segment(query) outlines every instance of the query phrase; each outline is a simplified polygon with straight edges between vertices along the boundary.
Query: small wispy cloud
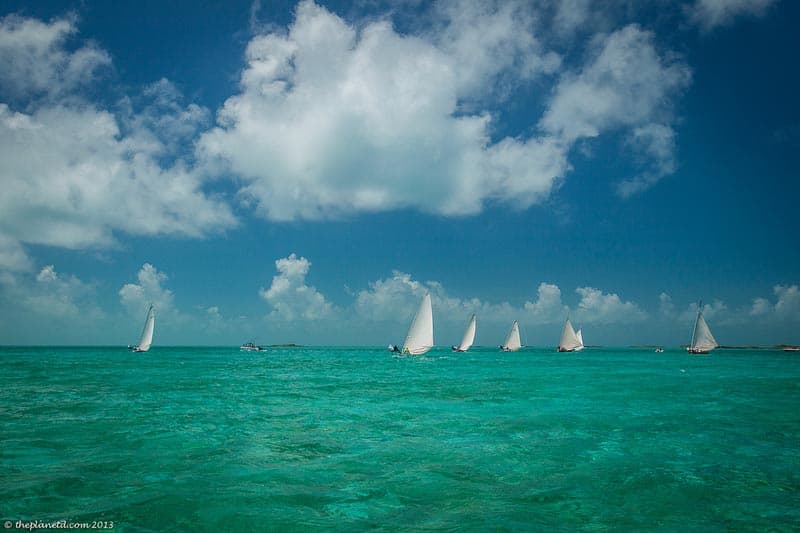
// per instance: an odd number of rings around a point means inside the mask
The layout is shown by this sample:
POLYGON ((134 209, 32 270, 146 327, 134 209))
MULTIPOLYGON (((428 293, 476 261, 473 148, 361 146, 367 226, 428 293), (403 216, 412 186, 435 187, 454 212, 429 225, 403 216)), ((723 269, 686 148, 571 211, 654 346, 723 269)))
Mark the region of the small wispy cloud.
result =
POLYGON ((644 159, 648 168, 635 177, 621 181, 617 186, 617 193, 624 199, 648 189, 654 185, 662 178, 675 172, 676 168, 676 146, 675 133, 672 127, 662 124, 648 124, 633 129, 628 138, 628 144, 637 152, 645 155, 644 159))
POLYGON ((706 31, 732 24, 735 19, 742 16, 762 16, 776 0, 696 0, 693 4, 686 6, 685 10, 691 21, 698 25, 706 31))
POLYGON ((35 279, 36 283, 27 290, 20 302, 30 311, 41 316, 55 317, 63 319, 74 319, 80 316, 91 316, 96 318, 103 314, 95 302, 94 287, 71 275, 64 276, 57 273, 53 265, 47 265, 40 270, 35 279))

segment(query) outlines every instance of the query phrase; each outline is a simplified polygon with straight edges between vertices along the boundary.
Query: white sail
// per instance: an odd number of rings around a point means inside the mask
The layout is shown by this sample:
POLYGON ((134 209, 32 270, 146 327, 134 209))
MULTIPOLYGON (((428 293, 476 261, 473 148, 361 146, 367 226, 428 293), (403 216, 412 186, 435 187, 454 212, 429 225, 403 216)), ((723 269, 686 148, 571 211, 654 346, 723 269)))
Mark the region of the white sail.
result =
POLYGON ((471 347, 474 342, 475 335, 476 331, 476 315, 472 314, 470 321, 466 329, 462 339, 456 350, 461 352, 465 352, 471 347))
POLYGON ((579 351, 583 349, 585 347, 582 336, 582 330, 580 329, 576 332, 576 336, 580 344, 580 346, 579 347, 575 349, 575 351, 579 351))
POLYGON ((150 305, 145 322, 140 340, 138 344, 135 348, 136 351, 146 352, 150 349, 152 342, 154 330, 154 310, 152 305, 150 305))
POLYGON ((703 316, 701 309, 698 309, 697 317, 694 328, 690 347, 690 351, 696 353, 704 353, 710 351, 719 346, 718 344, 710 330, 710 329, 703 316))
POLYGON ((561 339, 558 348, 559 352, 575 351, 581 349, 583 346, 581 340, 577 335, 568 317, 563 328, 561 339))
POLYGON ((424 297, 410 327, 402 349, 403 354, 419 355, 425 353, 432 348, 434 344, 433 335, 433 320, 431 299, 430 294, 426 292, 424 297))
POLYGON ((518 322, 514 321, 512 325, 511 329, 503 345, 500 346, 503 351, 515 351, 520 349, 521 345, 519 329, 518 322))

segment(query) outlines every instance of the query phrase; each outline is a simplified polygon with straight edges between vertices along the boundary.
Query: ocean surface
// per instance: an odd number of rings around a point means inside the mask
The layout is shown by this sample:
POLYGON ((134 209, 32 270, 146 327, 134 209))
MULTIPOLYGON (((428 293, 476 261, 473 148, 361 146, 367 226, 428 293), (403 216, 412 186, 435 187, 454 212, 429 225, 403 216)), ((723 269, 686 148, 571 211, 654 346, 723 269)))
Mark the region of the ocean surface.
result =
POLYGON ((384 348, 271 348, 263 352, 241 352, 236 348, 156 347, 142 355, 117 347, 0 348, 0 521, 27 522, 113 523, 114 531, 297 531, 320 530, 571 531, 575 530, 800 531, 800 354, 766 350, 717 350, 707 357, 674 350, 591 348, 577 354, 556 354, 552 348, 527 348, 513 354, 481 347, 459 355, 440 348, 416 358, 395 357, 384 348))

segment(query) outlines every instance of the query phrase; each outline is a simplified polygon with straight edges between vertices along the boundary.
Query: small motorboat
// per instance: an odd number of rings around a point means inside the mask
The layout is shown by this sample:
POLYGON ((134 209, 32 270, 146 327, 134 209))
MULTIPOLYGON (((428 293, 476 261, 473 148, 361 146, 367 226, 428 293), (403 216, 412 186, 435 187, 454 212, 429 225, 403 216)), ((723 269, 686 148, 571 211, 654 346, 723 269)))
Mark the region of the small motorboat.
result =
POLYGON ((240 350, 245 351, 262 351, 265 349, 264 348, 252 342, 248 342, 246 343, 245 343, 240 346, 240 350))

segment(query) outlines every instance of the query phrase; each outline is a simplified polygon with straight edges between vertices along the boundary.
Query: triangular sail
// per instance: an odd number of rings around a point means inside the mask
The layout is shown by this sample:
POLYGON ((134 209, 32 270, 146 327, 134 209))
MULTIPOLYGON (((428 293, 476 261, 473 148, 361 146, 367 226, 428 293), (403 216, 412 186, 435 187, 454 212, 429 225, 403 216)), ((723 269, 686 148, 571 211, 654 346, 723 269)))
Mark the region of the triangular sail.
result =
POLYGON ((457 348, 458 351, 467 351, 471 347, 474 342, 475 335, 476 331, 476 316, 477 315, 473 314, 463 336, 461 342, 457 348))
POLYGON ((574 351, 582 346, 582 342, 578 337, 569 319, 567 317, 564 327, 558 349, 560 351, 574 351))
POLYGON ((718 344, 710 330, 710 329, 703 316, 701 310, 698 310, 698 313, 692 337, 691 348, 692 351, 709 351, 719 346, 718 344))
POLYGON ((426 292, 410 327, 401 352, 405 354, 417 355, 424 354, 434 346, 433 334, 433 323, 432 306, 430 294, 426 292))
POLYGON ((582 336, 582 330, 580 329, 576 332, 576 336, 580 345, 576 350, 577 351, 581 350, 585 347, 582 336))
POLYGON ((518 322, 514 321, 512 325, 511 329, 504 343, 500 348, 507 351, 515 351, 521 348, 520 336, 518 322))
POLYGON ((149 308, 148 312, 139 343, 137 347, 137 351, 147 351, 150 349, 152 342, 154 330, 154 310, 152 304, 149 308))

